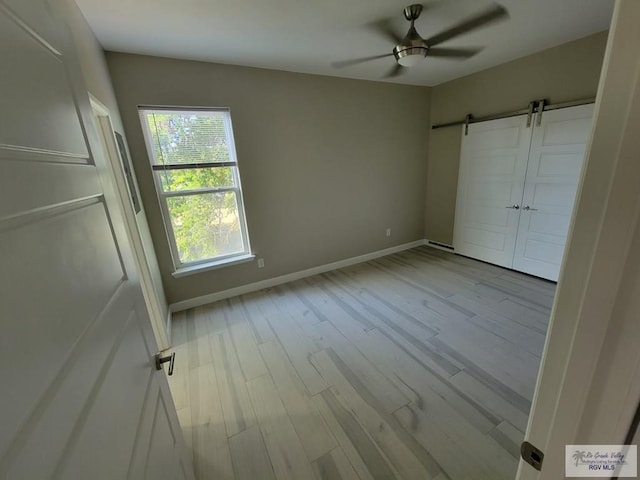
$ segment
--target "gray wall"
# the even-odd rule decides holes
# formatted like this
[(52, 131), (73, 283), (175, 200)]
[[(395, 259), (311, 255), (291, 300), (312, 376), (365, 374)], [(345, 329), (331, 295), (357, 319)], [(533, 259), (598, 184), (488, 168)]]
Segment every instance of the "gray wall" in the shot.
[[(65, 22), (69, 28), (75, 44), (81, 69), (87, 90), (104, 105), (108, 108), (114, 129), (122, 134), (126, 138), (112, 85), (103, 50), (74, 0), (51, 0), (63, 13)], [(166, 320), (168, 313), (168, 307), (161, 279), (160, 272), (144, 210), (136, 215), (147, 262), (150, 270), (154, 289), (159, 302), (162, 316)]]
[[(432, 89), (431, 116), (432, 125), (463, 119), (467, 113), (480, 116), (525, 108), (531, 100), (545, 98), (554, 103), (595, 96), (596, 92), (607, 38), (607, 33), (603, 32), (458, 79), (438, 85)], [(460, 147), (462, 127), (450, 127), (431, 131), (429, 145), (425, 217), (425, 238), (450, 244), (452, 243)]]
[[(167, 297), (171, 303), (336, 261), (424, 238), (424, 207), (430, 102), (430, 88), (371, 82), (109, 52), (107, 59), (158, 258)], [(259, 270), (255, 261), (175, 279), (171, 274), (173, 268), (137, 111), (140, 104), (157, 105), (230, 107), (245, 199), (245, 204), (252, 249), (265, 260), (265, 267)], [(387, 238), (384, 231), (392, 228), (392, 236)]]

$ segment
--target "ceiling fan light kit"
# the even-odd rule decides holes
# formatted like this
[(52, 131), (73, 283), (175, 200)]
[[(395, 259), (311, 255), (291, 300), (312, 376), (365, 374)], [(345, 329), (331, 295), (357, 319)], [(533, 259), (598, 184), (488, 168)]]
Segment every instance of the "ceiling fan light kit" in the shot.
[(406, 47), (402, 45), (394, 46), (393, 53), (397, 63), (404, 67), (410, 67), (414, 66), (418, 64), (422, 58), (426, 57), (429, 49), (423, 46), (410, 47)]

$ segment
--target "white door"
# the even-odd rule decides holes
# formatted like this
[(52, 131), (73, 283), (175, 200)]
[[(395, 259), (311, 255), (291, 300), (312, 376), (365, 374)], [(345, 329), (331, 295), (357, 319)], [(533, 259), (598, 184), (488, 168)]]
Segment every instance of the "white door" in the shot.
[(589, 143), (585, 169), (581, 181), (577, 203), (558, 284), (544, 352), (525, 439), (544, 452), (544, 461), (540, 472), (521, 460), (517, 475), (517, 480), (554, 480), (565, 478), (565, 445), (623, 444), (640, 399), (640, 325), (638, 321), (640, 281), (640, 187), (640, 76), (640, 3), (636, 0), (618, 0), (615, 4), (596, 101), (592, 137)]
[(470, 124), (467, 135), (462, 134), (461, 152), (454, 234), (454, 248), (457, 253), (507, 267), (512, 266), (519, 217), (531, 137), (531, 127), (527, 127), (527, 115)]
[(513, 264), (514, 269), (552, 280), (557, 281), (566, 241), (578, 185), (584, 161), (586, 145), (591, 131), (593, 108), (592, 104), (543, 112), (541, 125), (534, 127), (529, 157)]
[(0, 479), (107, 479), (138, 478), (169, 479), (193, 478), (191, 464), (186, 457), (175, 410), (164, 374), (154, 369), (152, 357), (157, 349), (121, 217), (91, 115), (88, 99), (67, 30), (56, 20), (45, 1), (0, 0), (0, 107), (0, 310), (2, 328), (0, 338)]

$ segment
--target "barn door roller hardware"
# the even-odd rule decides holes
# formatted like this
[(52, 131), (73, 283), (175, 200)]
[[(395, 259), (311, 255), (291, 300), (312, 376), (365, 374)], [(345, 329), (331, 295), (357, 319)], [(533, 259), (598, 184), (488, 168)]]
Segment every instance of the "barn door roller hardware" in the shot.
[(595, 97), (578, 100), (554, 104), (549, 104), (547, 99), (535, 100), (529, 103), (528, 108), (513, 111), (505, 112), (487, 116), (480, 117), (476, 117), (471, 114), (467, 114), (464, 120), (432, 125), (433, 130), (452, 126), (465, 125), (465, 135), (468, 134), (468, 128), (469, 124), (521, 115), (527, 115), (527, 127), (531, 126), (533, 114), (537, 112), (536, 123), (539, 127), (541, 123), (543, 111), (553, 110), (561, 108), (565, 108), (594, 103)]
[(473, 116), (471, 114), (467, 114), (465, 118), (465, 123), (464, 121), (465, 127), (465, 135), (468, 135), (468, 129), (469, 125), (472, 121), (473, 120)]

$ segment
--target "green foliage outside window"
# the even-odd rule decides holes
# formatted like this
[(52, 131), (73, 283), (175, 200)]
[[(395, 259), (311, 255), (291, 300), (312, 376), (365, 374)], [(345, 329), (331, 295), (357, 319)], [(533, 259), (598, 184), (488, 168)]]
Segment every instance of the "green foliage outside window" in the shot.
[[(182, 264), (244, 251), (236, 193), (237, 183), (237, 166), (221, 166), (216, 167), (156, 170), (163, 193), (190, 192), (191, 194), (165, 196), (179, 257)], [(225, 125), (225, 112), (198, 112), (154, 111), (145, 113), (153, 149), (155, 164), (160, 165), (208, 163), (217, 162), (236, 162), (230, 157)], [(234, 190), (214, 191), (221, 188)]]

